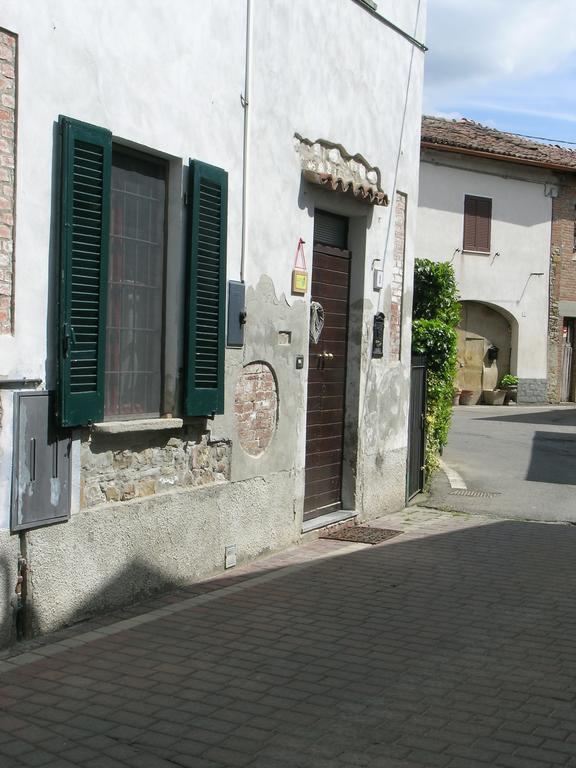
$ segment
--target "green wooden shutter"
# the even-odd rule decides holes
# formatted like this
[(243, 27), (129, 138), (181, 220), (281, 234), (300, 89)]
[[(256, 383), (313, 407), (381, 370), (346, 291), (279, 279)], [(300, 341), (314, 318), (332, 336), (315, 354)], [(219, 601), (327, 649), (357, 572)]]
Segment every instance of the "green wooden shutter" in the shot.
[(110, 131), (60, 116), (61, 146), (61, 206), (59, 327), (58, 331), (59, 355), (58, 415), (61, 426), (78, 426), (101, 420), (103, 416), (107, 281), (109, 237), (111, 152), (112, 144)]
[(189, 163), (189, 237), (186, 294), (187, 300), (185, 359), (185, 415), (205, 416), (224, 412), (224, 362), (227, 217), (227, 173), (221, 169), (195, 160)]

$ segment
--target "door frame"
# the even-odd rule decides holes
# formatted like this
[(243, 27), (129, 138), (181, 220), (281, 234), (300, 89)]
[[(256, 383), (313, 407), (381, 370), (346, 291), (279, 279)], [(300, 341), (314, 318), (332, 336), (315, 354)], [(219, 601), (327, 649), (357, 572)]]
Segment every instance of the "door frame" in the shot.
[[(340, 448), (341, 455), (340, 462), (340, 478), (339, 483), (340, 501), (317, 509), (303, 512), (303, 521), (307, 522), (327, 514), (331, 514), (343, 509), (344, 463), (346, 451), (345, 433), (346, 429), (346, 415), (348, 395), (348, 352), (350, 317), (350, 288), (352, 276), (352, 251), (348, 248), (344, 249), (333, 246), (329, 246), (314, 242), (312, 258), (311, 281), (311, 300), (313, 300), (312, 287), (314, 280), (314, 269), (316, 261), (315, 254), (321, 254), (347, 258), (349, 263), (346, 302), (346, 320), (344, 340), (344, 381), (342, 411), (342, 432)], [(306, 420), (305, 433), (307, 437), (308, 425), (308, 406), (309, 398), (308, 391), (310, 371), (310, 366), (308, 366), (308, 378), (306, 384)], [(307, 497), (306, 492), (306, 477), (308, 466), (308, 454), (305, 448), (304, 481), (304, 497), (303, 502), (305, 506)], [(310, 348), (311, 344), (308, 336), (308, 345), (309, 365), (311, 356)]]

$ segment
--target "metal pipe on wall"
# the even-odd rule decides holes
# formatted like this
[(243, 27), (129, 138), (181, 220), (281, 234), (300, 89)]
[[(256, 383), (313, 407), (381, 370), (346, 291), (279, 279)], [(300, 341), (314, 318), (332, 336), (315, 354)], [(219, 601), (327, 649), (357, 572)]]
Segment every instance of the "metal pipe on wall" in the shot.
[(245, 266), (248, 243), (248, 216), (249, 212), (248, 197), (248, 177), (250, 165), (250, 149), (249, 142), (250, 120), (251, 83), (252, 65), (252, 0), (246, 0), (246, 32), (245, 55), (245, 77), (244, 92), (241, 97), (241, 101), (244, 112), (243, 160), (242, 203), (242, 223), (241, 246), (240, 280), (244, 283), (245, 275)]

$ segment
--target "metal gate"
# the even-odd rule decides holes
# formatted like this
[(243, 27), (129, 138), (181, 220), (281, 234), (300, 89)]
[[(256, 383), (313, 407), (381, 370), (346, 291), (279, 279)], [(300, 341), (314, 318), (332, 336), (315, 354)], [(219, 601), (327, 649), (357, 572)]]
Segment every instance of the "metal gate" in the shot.
[(408, 434), (407, 490), (407, 501), (424, 489), (425, 475), (425, 422), (426, 400), (426, 362), (424, 357), (413, 357), (411, 367), (410, 407), (409, 411)]

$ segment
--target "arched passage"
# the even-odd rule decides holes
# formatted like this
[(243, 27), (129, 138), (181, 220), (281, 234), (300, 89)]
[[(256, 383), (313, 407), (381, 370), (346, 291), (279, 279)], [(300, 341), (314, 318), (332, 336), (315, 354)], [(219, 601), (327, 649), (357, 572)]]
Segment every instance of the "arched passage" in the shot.
[[(458, 339), (458, 361), (457, 384), (461, 389), (474, 391), (473, 403), (481, 402), (482, 391), (496, 388), (503, 375), (516, 371), (517, 323), (513, 316), (509, 313), (485, 303), (464, 300), (461, 304), (461, 319), (457, 329)], [(493, 347), (497, 348), (496, 358), (492, 360), (488, 350)]]

